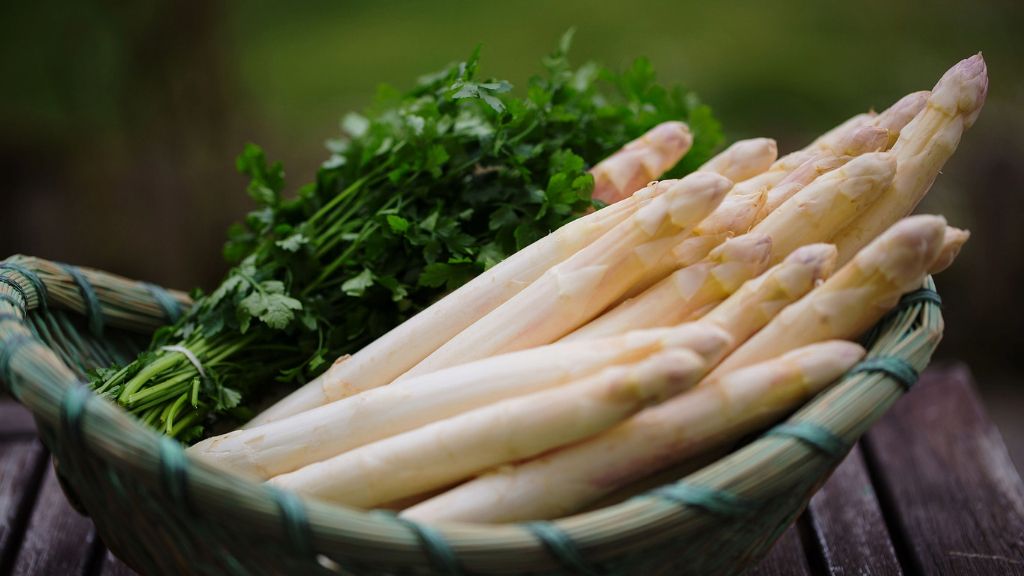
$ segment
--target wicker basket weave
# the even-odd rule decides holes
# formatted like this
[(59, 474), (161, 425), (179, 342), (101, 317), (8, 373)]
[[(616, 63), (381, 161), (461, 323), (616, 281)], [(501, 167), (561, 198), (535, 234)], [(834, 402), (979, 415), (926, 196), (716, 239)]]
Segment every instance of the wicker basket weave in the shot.
[(128, 360), (148, 343), (148, 335), (190, 304), (184, 295), (97, 271), (17, 255), (0, 264), (0, 376), (14, 396), (34, 413), (69, 496), (91, 515), (104, 542), (118, 556), (143, 574), (249, 575), (254, 574), (735, 574), (759, 559), (796, 516), (857, 439), (916, 380), (942, 335), (942, 319), (932, 281), (909, 295), (868, 335), (869, 357), (782, 424), (704, 468), (676, 482), (615, 505), (553, 522), (488, 526), (462, 524), (418, 525), (385, 512), (367, 512), (298, 498), (287, 492), (230, 476), (189, 458), (179, 444), (153, 432), (112, 404), (98, 399), (81, 383), (85, 369)]

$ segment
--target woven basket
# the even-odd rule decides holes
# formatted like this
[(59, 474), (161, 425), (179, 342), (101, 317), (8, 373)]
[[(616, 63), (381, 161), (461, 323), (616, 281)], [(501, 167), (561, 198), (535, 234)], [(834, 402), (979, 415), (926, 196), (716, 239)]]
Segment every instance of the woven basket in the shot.
[(867, 337), (869, 357), (782, 424), (686, 478), (615, 505), (553, 522), (487, 526), (462, 524), (419, 525), (380, 511), (368, 512), (298, 498), (288, 492), (231, 476), (187, 457), (180, 445), (146, 428), (117, 407), (96, 397), (81, 383), (85, 369), (126, 361), (148, 344), (148, 335), (190, 304), (184, 295), (97, 271), (17, 255), (0, 264), (0, 376), (15, 397), (34, 413), (70, 498), (91, 515), (104, 542), (118, 556), (143, 574), (249, 575), (254, 574), (735, 574), (758, 560), (800, 512), (859, 436), (916, 380), (942, 335), (942, 319), (932, 281), (909, 295)]

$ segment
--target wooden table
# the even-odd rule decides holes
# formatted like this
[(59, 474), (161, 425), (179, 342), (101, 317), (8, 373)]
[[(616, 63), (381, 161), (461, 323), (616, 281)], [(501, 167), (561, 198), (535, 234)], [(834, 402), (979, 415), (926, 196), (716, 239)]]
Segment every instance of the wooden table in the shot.
[[(993, 575), (1024, 574), (1024, 485), (1012, 465), (1002, 439), (982, 409), (967, 369), (960, 364), (927, 370), (916, 389), (896, 405), (859, 444), (812, 501), (806, 513), (787, 531), (764, 561), (750, 572), (758, 576), (807, 575)], [(0, 575), (127, 575), (133, 572), (105, 550), (90, 521), (74, 512), (63, 496), (45, 450), (36, 438), (32, 420), (19, 405), (0, 401)]]

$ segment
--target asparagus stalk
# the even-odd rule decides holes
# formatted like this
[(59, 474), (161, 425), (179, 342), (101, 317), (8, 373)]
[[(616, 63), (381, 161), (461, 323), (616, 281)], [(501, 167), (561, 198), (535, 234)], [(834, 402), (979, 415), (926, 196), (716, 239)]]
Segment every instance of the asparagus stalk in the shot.
[(768, 236), (751, 233), (727, 241), (716, 249), (702, 262), (682, 268), (637, 296), (625, 301), (563, 338), (563, 342), (580, 341), (612, 336), (641, 328), (675, 325), (695, 318), (695, 313), (726, 298), (748, 280), (763, 272), (772, 253), (771, 240)]
[[(803, 188), (823, 175), (843, 165), (854, 157), (875, 151), (883, 147), (888, 138), (886, 130), (878, 127), (863, 127), (848, 134), (845, 140), (836, 144), (836, 152), (793, 153), (777, 161), (768, 172), (737, 184), (715, 212), (702, 222), (692, 234), (674, 249), (670, 259), (651, 270), (662, 274), (655, 281), (669, 273), (663, 269), (680, 268), (694, 264), (706, 256), (711, 249), (718, 245), (714, 240), (723, 240), (733, 235), (745, 233)], [(638, 284), (638, 292), (650, 286), (653, 282)]]
[(467, 327), (515, 295), (545, 272), (626, 220), (638, 210), (675, 184), (676, 180), (668, 180), (645, 187), (626, 200), (575, 220), (511, 256), (366, 346), (354, 355), (341, 357), (325, 372), (251, 420), (245, 427), (251, 428), (317, 407), (354, 394), (389, 383)]
[(374, 443), (272, 479), (271, 483), (307, 495), (356, 506), (369, 507), (451, 484), (497, 465), (530, 457), (554, 448), (589, 437), (613, 426), (646, 407), (664, 400), (693, 385), (703, 372), (706, 364), (690, 350), (677, 349), (659, 353), (637, 364), (611, 367), (597, 374), (557, 388), (499, 402)]
[(698, 170), (713, 172), (720, 174), (736, 183), (749, 179), (768, 170), (776, 160), (778, 151), (775, 140), (767, 138), (754, 138), (736, 142), (701, 166)]
[(816, 179), (783, 203), (752, 229), (771, 238), (771, 263), (779, 262), (799, 246), (809, 243), (827, 241), (839, 229), (869, 207), (892, 181), (897, 169), (895, 160), (890, 153), (871, 153), (858, 156), (843, 166)]
[(613, 204), (631, 195), (672, 168), (690, 149), (693, 139), (692, 135), (687, 125), (681, 122), (673, 121), (657, 125), (639, 138), (628, 143), (621, 149), (600, 162), (591, 169), (595, 183), (592, 198), (608, 204)]
[(880, 114), (872, 112), (857, 115), (822, 135), (804, 149), (806, 151), (819, 151), (834, 150), (840, 142), (859, 129), (870, 126), (884, 129), (889, 132), (889, 143), (882, 149), (888, 149), (894, 144), (901, 131), (925, 106), (930, 93), (929, 91), (917, 91), (904, 96)]
[(871, 125), (872, 121), (879, 115), (873, 111), (858, 114), (850, 118), (820, 135), (802, 150), (804, 152), (810, 152), (828, 150), (834, 149), (836, 142), (847, 137), (847, 135), (860, 128)]
[(918, 286), (941, 251), (946, 225), (945, 220), (938, 216), (923, 215), (907, 218), (894, 225), (866, 247), (829, 279), (798, 302), (786, 308), (767, 325), (723, 361), (711, 375), (716, 376), (774, 357), (801, 346), (828, 339), (853, 339), (859, 337), (896, 304), (902, 294)]
[(942, 247), (938, 256), (929, 269), (929, 274), (933, 275), (941, 273), (951, 265), (958, 255), (963, 246), (970, 237), (970, 232), (965, 230), (947, 226)]
[(731, 186), (730, 181), (714, 173), (695, 172), (670, 186), (668, 190), (639, 209), (630, 218), (543, 275), (525, 289), (450, 340), (401, 377), (406, 378), (493, 355), (550, 343), (590, 320), (619, 298), (635, 284), (716, 207)]
[(988, 83), (986, 66), (983, 57), (979, 54), (960, 62), (944, 74), (932, 91), (925, 107), (902, 131), (892, 150), (897, 159), (898, 169), (894, 181), (878, 201), (841, 231), (835, 238), (840, 254), (840, 262), (847, 262), (861, 248), (894, 222), (912, 211), (927, 192), (942, 167), (955, 150), (964, 131), (973, 125), (984, 103)]
[(249, 429), (239, 430), (205, 440), (189, 448), (190, 452), (233, 472), (263, 479), (289, 472), (367, 444), (505, 399), (551, 388), (591, 375), (610, 366), (637, 362), (665, 349), (686, 348), (699, 355), (708, 366), (717, 364), (732, 340), (720, 327), (692, 324), (667, 330), (649, 330), (583, 343), (549, 345), (491, 357), (376, 388), (299, 414)]
[(723, 328), (730, 336), (734, 346), (739, 346), (771, 321), (782, 309), (798, 300), (810, 291), (833, 271), (837, 255), (834, 245), (820, 243), (807, 245), (796, 249), (780, 263), (774, 266), (760, 276), (747, 282), (728, 298), (701, 318), (700, 324), (711, 324)]
[(508, 522), (560, 517), (580, 509), (612, 491), (691, 456), (735, 440), (774, 421), (834, 381), (863, 356), (864, 348), (846, 341), (831, 341), (800, 348), (775, 359), (702, 382), (702, 386), (643, 412), (615, 428), (587, 440), (518, 465), (498, 469), (406, 510), (402, 515), (415, 521)]

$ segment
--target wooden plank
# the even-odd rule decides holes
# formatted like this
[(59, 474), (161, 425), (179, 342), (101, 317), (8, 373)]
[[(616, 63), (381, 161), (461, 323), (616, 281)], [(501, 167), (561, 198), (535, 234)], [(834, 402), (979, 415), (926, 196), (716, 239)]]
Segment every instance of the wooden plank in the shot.
[(31, 437), (36, 435), (36, 427), (30, 412), (24, 407), (10, 398), (5, 396), (0, 398), (0, 439), (7, 439), (18, 436), (26, 436)]
[(812, 576), (812, 572), (809, 563), (808, 556), (801, 540), (799, 529), (801, 519), (785, 531), (769, 552), (758, 565), (749, 571), (749, 576)]
[(62, 492), (52, 466), (47, 464), (41, 488), (12, 571), (12, 576), (27, 576), (40, 574), (83, 575), (91, 574), (97, 559), (96, 555), (99, 551), (96, 533), (91, 520), (78, 514), (70, 505)]
[(0, 574), (6, 574), (17, 553), (29, 513), (35, 500), (41, 475), (46, 462), (46, 450), (37, 439), (0, 439)]
[(926, 372), (915, 389), (897, 404), (867, 435), (865, 454), (902, 560), (910, 564), (908, 571), (929, 575), (947, 574), (978, 575), (1024, 574), (1024, 484), (1012, 465), (999, 433), (986, 416), (974, 391), (971, 376), (962, 364), (951, 368)]
[(808, 510), (810, 533), (820, 552), (825, 573), (835, 576), (853, 574), (868, 574), (882, 576), (903, 574), (887, 529), (880, 505), (868, 474), (861, 449), (858, 444), (838, 467), (826, 483), (811, 500)]

